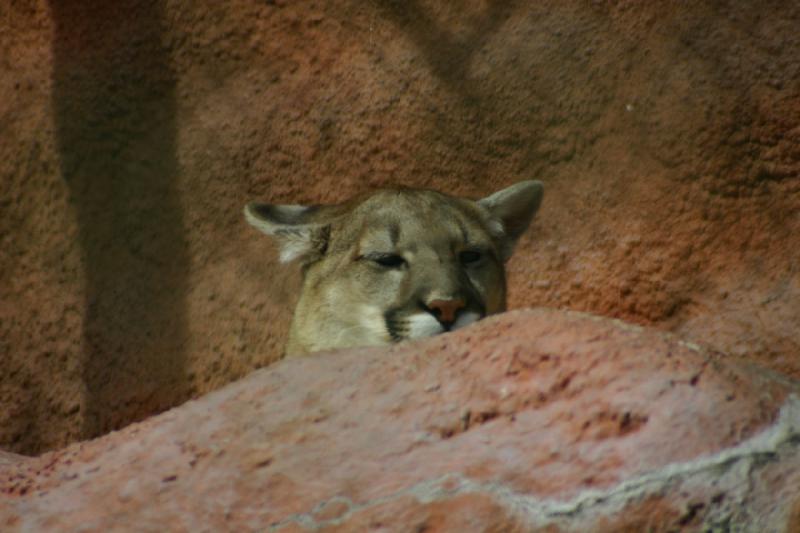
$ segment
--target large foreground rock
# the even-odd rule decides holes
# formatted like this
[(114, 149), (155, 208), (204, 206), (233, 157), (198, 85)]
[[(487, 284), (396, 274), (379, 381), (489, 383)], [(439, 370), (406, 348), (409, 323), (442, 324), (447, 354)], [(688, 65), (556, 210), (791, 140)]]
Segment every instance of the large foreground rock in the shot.
[(169, 412), (101, 438), (29, 459), (7, 457), (0, 461), (0, 529), (105, 531), (115, 529), (198, 531), (244, 530), (299, 531), (546, 531), (699, 530), (712, 525), (724, 530), (797, 531), (800, 526), (800, 391), (797, 383), (742, 362), (720, 358), (665, 334), (583, 314), (546, 310), (508, 313), (459, 332), (419, 343), (290, 359)]

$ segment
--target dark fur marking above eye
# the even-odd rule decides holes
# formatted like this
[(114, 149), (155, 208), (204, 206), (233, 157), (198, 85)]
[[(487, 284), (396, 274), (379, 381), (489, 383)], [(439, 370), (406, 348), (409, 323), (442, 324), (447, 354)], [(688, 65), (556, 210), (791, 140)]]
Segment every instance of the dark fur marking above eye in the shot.
[(461, 234), (461, 238), (464, 243), (469, 242), (469, 240), (467, 230), (463, 223), (460, 219), (456, 219), (456, 222), (458, 226), (459, 230)]
[(389, 233), (390, 240), (393, 246), (396, 246), (399, 240), (400, 232), (400, 228), (398, 224), (394, 223), (390, 224), (388, 229)]
[(331, 230), (330, 225), (326, 225), (320, 230), (319, 234), (319, 238), (322, 244), (321, 245), (320, 254), (325, 255), (328, 250), (330, 239), (330, 234)]

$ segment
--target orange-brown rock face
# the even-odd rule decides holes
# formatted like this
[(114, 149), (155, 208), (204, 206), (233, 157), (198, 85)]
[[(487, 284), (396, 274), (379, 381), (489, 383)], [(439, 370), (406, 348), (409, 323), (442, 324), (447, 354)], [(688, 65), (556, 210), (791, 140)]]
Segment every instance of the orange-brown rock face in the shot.
[(213, 390), (279, 358), (297, 288), (297, 273), (276, 264), (274, 249), (242, 221), (241, 207), (254, 198), (289, 203), (336, 202), (368, 188), (389, 184), (430, 187), (477, 197), (521, 179), (541, 179), (547, 187), (542, 211), (509, 265), (512, 308), (546, 306), (588, 311), (674, 332), (684, 338), (800, 378), (800, 5), (795, 2), (728, 2), (440, 1), (300, 2), (270, 1), (186, 2), (13, 0), (0, 11), (0, 126), (0, 448), (30, 455), (105, 433)]
[(714, 527), (746, 531), (792, 531), (800, 495), (800, 386), (742, 360), (717, 357), (666, 334), (588, 315), (562, 311), (534, 310), (499, 315), (456, 333), (386, 349), (365, 349), (286, 360), (208, 395), (122, 431), (34, 458), (0, 462), (0, 527), (6, 530), (109, 530), (432, 531), (706, 531)]

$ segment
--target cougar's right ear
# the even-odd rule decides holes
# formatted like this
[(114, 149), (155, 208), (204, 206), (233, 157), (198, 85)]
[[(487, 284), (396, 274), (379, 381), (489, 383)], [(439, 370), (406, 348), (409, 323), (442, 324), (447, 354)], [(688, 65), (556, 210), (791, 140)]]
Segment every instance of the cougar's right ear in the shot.
[(503, 236), (501, 251), (502, 258), (505, 262), (512, 254), (515, 244), (529, 225), (541, 204), (544, 188), (541, 182), (533, 180), (519, 182), (478, 201), (478, 204), (488, 210), (491, 216), (502, 223)]
[(280, 248), (280, 259), (283, 263), (297, 260), (306, 263), (324, 254), (328, 244), (330, 225), (311, 222), (311, 214), (319, 210), (320, 206), (280, 205), (257, 203), (251, 203), (244, 207), (245, 218), (250, 224), (262, 232), (275, 238)]

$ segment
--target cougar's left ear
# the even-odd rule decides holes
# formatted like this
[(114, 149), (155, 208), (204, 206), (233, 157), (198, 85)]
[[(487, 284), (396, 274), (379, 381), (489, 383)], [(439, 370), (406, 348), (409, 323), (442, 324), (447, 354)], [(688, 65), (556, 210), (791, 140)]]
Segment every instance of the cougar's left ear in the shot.
[(478, 201), (478, 204), (488, 210), (494, 220), (499, 220), (502, 224), (504, 233), (501, 249), (502, 261), (508, 260), (512, 254), (516, 242), (528, 227), (539, 208), (542, 200), (544, 187), (541, 182), (534, 180), (520, 182), (496, 192), (489, 196)]
[(295, 260), (299, 260), (304, 263), (310, 262), (324, 254), (328, 244), (330, 229), (329, 224), (322, 224), (311, 221), (311, 215), (321, 209), (319, 206), (279, 205), (259, 203), (250, 203), (244, 209), (244, 214), (247, 221), (253, 226), (264, 233), (275, 238), (280, 248), (280, 262), (289, 262)]

